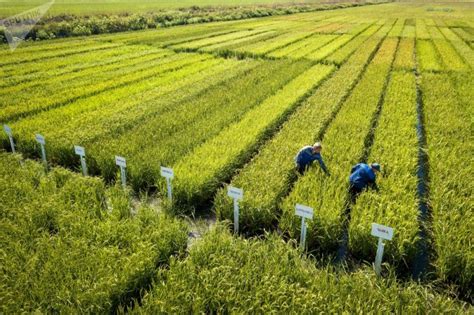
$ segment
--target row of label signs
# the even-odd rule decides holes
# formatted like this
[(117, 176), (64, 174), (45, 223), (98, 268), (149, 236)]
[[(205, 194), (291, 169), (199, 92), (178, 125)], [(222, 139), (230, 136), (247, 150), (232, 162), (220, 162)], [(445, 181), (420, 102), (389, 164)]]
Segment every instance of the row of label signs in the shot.
[[(371, 235), (379, 238), (375, 264), (376, 273), (380, 275), (384, 246), (383, 240), (392, 240), (394, 232), (393, 228), (375, 223), (372, 223)], [(300, 247), (304, 249), (307, 231), (306, 219), (313, 220), (313, 208), (300, 204), (296, 204), (295, 209), (295, 215), (301, 217), (301, 224)], [(228, 186), (227, 195), (233, 199), (234, 211), (234, 232), (238, 234), (239, 228), (239, 201), (243, 200), (243, 189)], [(165, 178), (167, 182), (168, 198), (171, 202), (172, 198), (172, 190), (171, 181), (174, 177), (173, 169), (165, 167), (161, 167), (161, 176)], [(126, 169), (127, 165), (125, 157), (115, 156), (115, 164), (120, 167), (122, 185), (126, 187)], [(80, 156), (82, 169), (85, 176), (87, 175), (87, 167), (85, 159), (86, 155), (85, 148), (80, 146), (74, 146), (75, 154)], [(36, 134), (35, 139), (41, 146), (42, 157), (46, 167), (47, 167), (45, 146), (46, 142), (44, 137), (40, 134)], [(4, 124), (4, 130), (8, 135), (13, 153), (15, 153), (15, 148), (11, 128)]]
[[(384, 240), (392, 240), (394, 232), (393, 228), (376, 223), (372, 223), (371, 235), (378, 238), (378, 244), (375, 262), (375, 269), (378, 276), (381, 272), (381, 266), (384, 249)], [(303, 250), (305, 248), (305, 244), (307, 231), (307, 227), (305, 219), (313, 220), (314, 211), (313, 208), (300, 204), (296, 204), (295, 209), (295, 215), (301, 217), (301, 223), (300, 246)], [(239, 207), (238, 202), (243, 199), (243, 189), (230, 186), (228, 186), (228, 196), (232, 198), (234, 202), (234, 229), (235, 233), (238, 233), (239, 227)]]

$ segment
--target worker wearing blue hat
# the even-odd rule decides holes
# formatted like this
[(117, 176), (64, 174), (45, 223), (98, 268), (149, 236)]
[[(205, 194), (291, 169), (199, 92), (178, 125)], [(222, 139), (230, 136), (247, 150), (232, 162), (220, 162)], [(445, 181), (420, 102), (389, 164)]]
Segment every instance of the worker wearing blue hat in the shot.
[(378, 190), (376, 183), (376, 173), (381, 172), (381, 166), (377, 163), (373, 163), (369, 165), (364, 163), (357, 163), (351, 170), (351, 174), (349, 178), (350, 184), (350, 192), (352, 201), (354, 202), (356, 198), (366, 187), (371, 186), (375, 189)]

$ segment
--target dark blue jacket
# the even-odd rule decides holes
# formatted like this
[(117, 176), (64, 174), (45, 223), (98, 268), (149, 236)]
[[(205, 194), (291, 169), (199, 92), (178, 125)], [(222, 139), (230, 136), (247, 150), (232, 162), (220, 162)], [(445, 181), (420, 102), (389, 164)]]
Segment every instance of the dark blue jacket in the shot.
[(311, 165), (313, 161), (317, 160), (325, 173), (329, 173), (323, 161), (321, 154), (317, 153), (313, 155), (313, 150), (312, 146), (305, 146), (305, 147), (301, 149), (298, 153), (295, 158), (295, 162), (298, 166), (302, 168), (306, 168), (310, 166)]
[(376, 175), (372, 169), (369, 165), (362, 163), (360, 163), (356, 165), (351, 169), (351, 174), (349, 178), (350, 182), (350, 184), (361, 190), (365, 188), (370, 184), (375, 184), (376, 176)]

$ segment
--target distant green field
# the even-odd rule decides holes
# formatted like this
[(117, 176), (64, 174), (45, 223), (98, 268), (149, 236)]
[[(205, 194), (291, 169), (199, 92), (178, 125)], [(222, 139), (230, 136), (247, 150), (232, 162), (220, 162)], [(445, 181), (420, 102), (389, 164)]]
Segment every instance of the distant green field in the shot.
[[(170, 8), (177, 8), (195, 6), (225, 6), (280, 3), (314, 3), (323, 2), (320, 0), (223, 0), (181, 0), (177, 1), (165, 0), (140, 0), (136, 1), (124, 0), (56, 0), (50, 10), (50, 14), (55, 15), (64, 13), (84, 15), (88, 14), (107, 13), (138, 12), (145, 12)], [(0, 0), (0, 16), (9, 16), (14, 15), (48, 2), (48, 0), (18, 0), (8, 1)], [(344, 2), (342, 1), (333, 1), (336, 2)]]

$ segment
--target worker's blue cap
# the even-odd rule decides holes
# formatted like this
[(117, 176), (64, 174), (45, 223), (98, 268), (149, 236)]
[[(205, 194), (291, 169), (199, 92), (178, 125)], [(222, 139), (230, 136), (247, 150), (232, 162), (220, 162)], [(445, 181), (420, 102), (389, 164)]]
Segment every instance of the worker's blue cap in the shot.
[(372, 168), (380, 172), (381, 168), (380, 164), (376, 163), (372, 163), (371, 166)]

